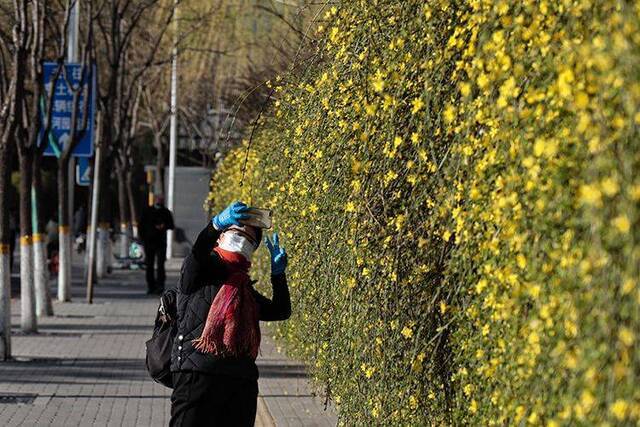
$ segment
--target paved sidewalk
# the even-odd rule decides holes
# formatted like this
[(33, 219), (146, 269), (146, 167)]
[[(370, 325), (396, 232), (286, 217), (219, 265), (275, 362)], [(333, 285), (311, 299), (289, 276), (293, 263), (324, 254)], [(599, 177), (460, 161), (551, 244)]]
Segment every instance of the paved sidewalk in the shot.
[(262, 333), (261, 352), (257, 362), (260, 373), (259, 387), (261, 396), (277, 426), (337, 426), (337, 418), (334, 408), (330, 406), (325, 410), (324, 399), (318, 396), (314, 396), (308, 381), (304, 365), (288, 358), (283, 354), (277, 351), (277, 347), (269, 335), (269, 328), (262, 326)]
[[(12, 342), (14, 361), (0, 364), (0, 426), (161, 426), (169, 424), (170, 390), (150, 380), (144, 366), (145, 349), (144, 344), (151, 334), (151, 326), (157, 305), (157, 298), (145, 295), (144, 272), (117, 271), (97, 286), (93, 306), (84, 302), (84, 289), (80, 281), (82, 270), (74, 267), (73, 303), (54, 303), (55, 317), (40, 319), (38, 335), (24, 335), (19, 332), (19, 299), (12, 300), (12, 318), (14, 333)], [(320, 426), (336, 424), (335, 414), (330, 410), (326, 412), (320, 399), (310, 395), (303, 366), (277, 353), (266, 328), (259, 363), (261, 374), (257, 426)], [(178, 273), (169, 271), (166, 283), (176, 283)]]

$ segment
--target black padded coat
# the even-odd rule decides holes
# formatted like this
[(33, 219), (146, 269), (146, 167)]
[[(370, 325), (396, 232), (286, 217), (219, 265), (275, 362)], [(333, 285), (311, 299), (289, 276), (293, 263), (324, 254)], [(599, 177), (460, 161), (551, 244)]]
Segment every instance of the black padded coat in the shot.
[[(199, 235), (190, 253), (183, 262), (177, 294), (177, 330), (172, 351), (171, 372), (193, 371), (211, 374), (219, 374), (252, 379), (258, 379), (258, 371), (254, 360), (250, 357), (220, 357), (198, 351), (192, 346), (191, 341), (200, 337), (204, 327), (211, 304), (226, 275), (224, 264), (213, 250), (220, 234), (210, 223)], [(289, 292), (285, 274), (271, 276), (274, 297), (270, 300), (254, 289), (253, 293), (259, 308), (259, 319), (266, 321), (286, 320), (291, 315), (291, 306)]]

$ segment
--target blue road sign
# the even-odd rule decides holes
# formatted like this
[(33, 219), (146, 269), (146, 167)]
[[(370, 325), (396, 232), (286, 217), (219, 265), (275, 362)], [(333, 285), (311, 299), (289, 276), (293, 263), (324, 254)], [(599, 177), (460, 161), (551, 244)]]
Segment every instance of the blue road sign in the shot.
[[(96, 97), (95, 90), (95, 67), (92, 73), (86, 72), (82, 82), (82, 64), (64, 64), (65, 71), (61, 71), (57, 80), (53, 82), (59, 64), (49, 62), (44, 64), (44, 80), (45, 94), (49, 93), (52, 84), (54, 85), (51, 121), (51, 129), (44, 154), (58, 157), (71, 138), (71, 119), (73, 108), (73, 102), (74, 90), (80, 88), (80, 96), (78, 110), (77, 129), (81, 128), (83, 123), (84, 99), (84, 88), (80, 86), (89, 84), (88, 117), (86, 131), (74, 149), (72, 155), (78, 157), (91, 157), (93, 153), (94, 118)], [(41, 129), (40, 144), (44, 136), (44, 130)], [(40, 107), (44, 107), (45, 100), (43, 100)], [(41, 108), (41, 116), (44, 117), (43, 108)]]
[(76, 181), (77, 185), (84, 186), (89, 186), (91, 182), (91, 171), (90, 158), (86, 157), (79, 157), (76, 166)]

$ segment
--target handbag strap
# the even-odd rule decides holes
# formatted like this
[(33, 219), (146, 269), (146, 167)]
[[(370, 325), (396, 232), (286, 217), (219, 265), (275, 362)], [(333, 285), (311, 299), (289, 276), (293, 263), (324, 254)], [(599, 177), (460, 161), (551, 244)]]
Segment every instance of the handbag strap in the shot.
[(165, 303), (164, 298), (165, 297), (161, 296), (160, 301), (160, 306), (158, 310), (160, 312), (161, 316), (161, 320), (164, 322), (171, 322), (172, 320), (171, 316), (167, 313), (167, 311), (165, 307)]

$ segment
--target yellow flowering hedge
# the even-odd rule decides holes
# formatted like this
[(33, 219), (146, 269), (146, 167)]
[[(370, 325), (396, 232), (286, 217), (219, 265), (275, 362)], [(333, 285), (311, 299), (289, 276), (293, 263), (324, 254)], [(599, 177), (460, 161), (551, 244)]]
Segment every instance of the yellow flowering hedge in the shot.
[[(338, 406), (344, 424), (454, 425), (635, 425), (640, 422), (640, 244), (639, 219), (640, 183), (640, 4), (638, 0), (480, 1), (355, 0), (329, 9), (319, 30), (321, 64), (276, 81), (276, 104), (253, 140), (243, 186), (239, 188), (246, 146), (231, 151), (214, 175), (208, 208), (215, 212), (235, 198), (272, 209), (290, 255), (289, 275), (294, 305), (294, 317), (277, 328), (292, 354), (309, 361), (314, 376)], [(266, 276), (269, 267), (264, 252), (257, 265)]]

